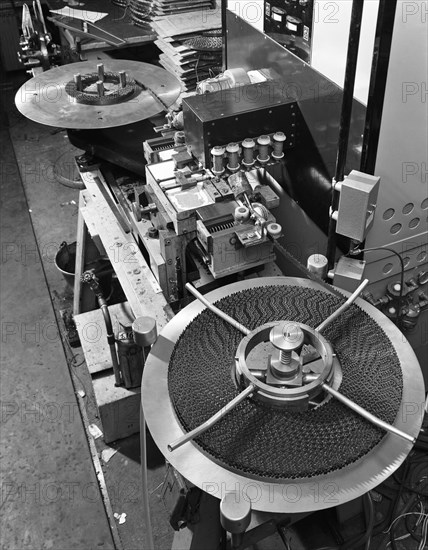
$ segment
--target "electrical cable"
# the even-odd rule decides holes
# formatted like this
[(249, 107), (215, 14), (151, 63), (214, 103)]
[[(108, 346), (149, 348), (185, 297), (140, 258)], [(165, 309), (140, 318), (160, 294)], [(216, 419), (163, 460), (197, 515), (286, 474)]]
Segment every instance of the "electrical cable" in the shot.
[(391, 248), (385, 247), (374, 247), (370, 248), (359, 249), (357, 248), (347, 253), (347, 255), (356, 255), (362, 253), (377, 251), (387, 251), (397, 256), (399, 260), (401, 269), (400, 278), (400, 291), (398, 299), (398, 305), (396, 315), (396, 323), (398, 327), (400, 324), (400, 316), (402, 305), (404, 285), (404, 275), (405, 269), (404, 262), (400, 254)]
[[(414, 465), (415, 461), (410, 460), (407, 464), (406, 472), (401, 479), (400, 488), (401, 496), (405, 490), (413, 493), (412, 494), (405, 504), (401, 512), (392, 522), (389, 529), (391, 546), (394, 550), (398, 548), (396, 542), (398, 539), (393, 535), (397, 522), (406, 516), (418, 514), (421, 518), (421, 512), (411, 511), (413, 506), (416, 501), (421, 505), (417, 488), (427, 479), (427, 475), (419, 478), (421, 472), (426, 471), (426, 465), (417, 461), (415, 467), (409, 472), (411, 465)], [(418, 547), (422, 549), (426, 541), (423, 542), (426, 537), (425, 520), (424, 521), (420, 542), (423, 545)], [(422, 508), (422, 514), (426, 520), (427, 516), (423, 507)], [(405, 489), (408, 484), (404, 482), (409, 480), (410, 484), (409, 489)], [(408, 535), (411, 536), (411, 530), (408, 529)], [(415, 484), (415, 488), (411, 486)]]
[[(374, 504), (370, 492), (366, 494), (370, 495), (369, 496), (368, 504), (369, 504), (368, 518), (366, 526), (366, 531), (367, 539), (365, 545), (364, 550), (370, 550), (371, 543), (374, 525), (375, 523)], [(365, 509), (366, 511), (366, 506)]]
[(418, 550), (423, 550), (426, 546), (428, 535), (428, 515), (423, 522), (422, 534), (422, 538), (418, 548)]
[(130, 0), (127, 0), (123, 15), (121, 17), (114, 19), (111, 20), (114, 21), (119, 21), (123, 20), (126, 16), (129, 8), (130, 6)]
[(419, 517), (418, 517), (414, 526), (411, 526), (410, 523), (411, 515), (406, 516), (405, 520), (406, 528), (410, 536), (419, 543), (422, 537), (417, 535), (416, 532), (418, 528), (422, 521), (422, 519), (424, 512), (424, 508), (422, 504), (423, 503), (419, 501), (419, 506), (421, 511)]

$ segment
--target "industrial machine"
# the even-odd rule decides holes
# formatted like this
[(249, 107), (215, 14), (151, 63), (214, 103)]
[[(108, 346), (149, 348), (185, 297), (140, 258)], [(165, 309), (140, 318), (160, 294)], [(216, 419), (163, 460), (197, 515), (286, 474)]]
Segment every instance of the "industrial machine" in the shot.
[[(56, 69), (31, 80), (18, 93), (16, 103), (22, 113), (38, 122), (68, 128), (71, 142), (87, 151), (78, 161), (82, 172), (100, 165), (104, 180), (97, 181), (124, 233), (133, 236), (176, 315), (160, 333), (146, 361), (142, 385), (142, 412), (154, 439), (169, 464), (163, 497), (173, 499), (171, 525), (190, 528), (189, 548), (246, 548), (273, 533), (279, 525), (291, 525), (310, 513), (354, 501), (379, 485), (401, 465), (419, 436), (424, 414), (424, 380), (428, 381), (426, 326), (428, 300), (426, 151), (426, 110), (423, 101), (414, 101), (423, 78), (424, 27), (419, 18), (406, 27), (394, 1), (380, 1), (376, 35), (376, 48), (367, 107), (353, 98), (363, 1), (354, 0), (343, 91), (292, 53), (288, 36), (287, 49), (225, 10), (225, 73), (199, 86), (200, 94), (182, 99), (182, 113), (169, 113), (169, 122), (157, 128), (163, 136), (149, 134), (141, 122), (172, 107), (180, 92), (175, 78), (155, 66), (114, 60), (103, 65), (77, 64)], [(127, 170), (127, 184), (120, 186), (110, 165)], [(55, 81), (58, 99), (50, 104), (46, 91)], [(278, 3), (271, 2), (269, 15), (278, 13)], [(311, 2), (299, 2), (307, 17)], [(413, 77), (403, 75), (412, 60)]]
[[(288, 526), (310, 512), (341, 505), (362, 495), (386, 479), (404, 459), (420, 429), (424, 396), (421, 371), (413, 352), (396, 327), (372, 306), (361, 300), (344, 312), (345, 297), (305, 279), (274, 277), (247, 280), (220, 288), (182, 310), (161, 333), (148, 359), (143, 377), (142, 401), (148, 426), (157, 444), (171, 465), (188, 480), (187, 493), (192, 486), (198, 487), (213, 498), (221, 500), (219, 520), (211, 520), (217, 528), (217, 539), (205, 539), (206, 524), (192, 525), (192, 517), (187, 520), (193, 533), (191, 548), (218, 548), (222, 527), (231, 534), (232, 548), (244, 548), (275, 532), (278, 524)], [(421, 404), (408, 415), (405, 410), (409, 402)], [(203, 517), (204, 501), (199, 514)]]
[(55, 42), (51, 34), (47, 29), (40, 0), (34, 0), (32, 7), (33, 14), (28, 5), (24, 3), (22, 7), (22, 33), (19, 44), (18, 58), (33, 76), (60, 64), (61, 60), (61, 52), (60, 48)]

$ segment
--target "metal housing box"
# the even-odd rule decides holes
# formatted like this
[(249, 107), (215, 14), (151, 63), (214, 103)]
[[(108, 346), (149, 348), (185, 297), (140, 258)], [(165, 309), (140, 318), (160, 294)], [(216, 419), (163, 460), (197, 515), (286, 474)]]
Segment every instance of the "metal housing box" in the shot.
[(269, 81), (195, 96), (183, 99), (183, 111), (186, 142), (194, 156), (207, 168), (211, 168), (211, 148), (216, 145), (225, 145), (231, 142), (239, 142), (248, 137), (256, 137), (278, 131), (284, 132), (287, 138), (284, 145), (284, 150), (294, 146), (296, 130), (300, 113), (295, 100), (288, 97), (284, 91), (284, 82)]
[(355, 259), (342, 256), (339, 260), (335, 268), (333, 282), (334, 286), (352, 292), (356, 290), (363, 280), (365, 265), (365, 261)]
[(342, 182), (340, 194), (336, 232), (341, 235), (362, 242), (365, 238), (368, 231), (373, 222), (376, 207), (380, 178), (357, 171), (353, 170), (346, 179)]

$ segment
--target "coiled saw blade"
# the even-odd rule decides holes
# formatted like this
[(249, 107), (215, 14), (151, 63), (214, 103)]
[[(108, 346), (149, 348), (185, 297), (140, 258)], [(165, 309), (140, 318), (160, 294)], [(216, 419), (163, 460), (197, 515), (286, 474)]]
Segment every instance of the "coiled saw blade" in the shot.
[(120, 126), (144, 120), (165, 110), (178, 98), (181, 88), (179, 81), (171, 74), (159, 67), (146, 63), (124, 60), (107, 60), (105, 64), (105, 72), (117, 73), (123, 71), (141, 86), (140, 92), (129, 100), (107, 105), (89, 105), (78, 103), (67, 91), (67, 86), (73, 79), (75, 74), (92, 74), (97, 72), (97, 63), (88, 61), (61, 66), (39, 74), (22, 85), (15, 97), (16, 108), (26, 117), (41, 124), (70, 129), (96, 129)]
[[(220, 499), (227, 491), (238, 490), (251, 499), (253, 509), (285, 513), (307, 512), (338, 505), (358, 497), (383, 481), (402, 463), (411, 448), (410, 443), (390, 433), (386, 434), (333, 399), (316, 409), (294, 413), (249, 398), (197, 439), (170, 453), (167, 447), (172, 441), (204, 422), (237, 394), (231, 375), (236, 349), (243, 335), (197, 302), (193, 302), (177, 315), (162, 331), (146, 362), (142, 387), (142, 404), (148, 425), (155, 441), (169, 462), (186, 478)], [(341, 392), (382, 419), (413, 436), (418, 434), (421, 425), (424, 396), (422, 375), (414, 352), (399, 330), (381, 313), (363, 300), (358, 300), (347, 312), (332, 323), (324, 335), (331, 343), (340, 361), (343, 374)], [(277, 277), (238, 282), (208, 294), (208, 299), (251, 330), (267, 322), (283, 320), (297, 321), (315, 327), (340, 306), (348, 294), (343, 293), (343, 299), (311, 280)]]

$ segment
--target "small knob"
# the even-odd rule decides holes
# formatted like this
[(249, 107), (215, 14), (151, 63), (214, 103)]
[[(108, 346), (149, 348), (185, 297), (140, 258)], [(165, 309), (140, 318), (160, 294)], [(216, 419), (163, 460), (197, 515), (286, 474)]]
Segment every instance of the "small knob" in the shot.
[(270, 341), (276, 348), (282, 351), (293, 351), (299, 348), (304, 343), (304, 334), (301, 328), (297, 324), (290, 322), (284, 322), (274, 326), (270, 333)]
[(239, 151), (239, 145), (236, 143), (230, 142), (226, 147), (226, 151), (229, 153), (238, 153)]
[(242, 541), (243, 536), (251, 521), (251, 504), (248, 500), (243, 498), (243, 495), (239, 492), (228, 492), (222, 499), (220, 505), (220, 521), (224, 529), (232, 535), (232, 547), (235, 548), (239, 547)]
[(326, 277), (327, 273), (328, 265), (328, 261), (326, 257), (321, 254), (314, 254), (309, 256), (307, 260), (307, 269), (312, 273), (323, 279)]
[(255, 143), (253, 139), (251, 138), (246, 138), (242, 143), (242, 147), (249, 149), (251, 149), (255, 147)]
[(174, 137), (174, 144), (176, 145), (180, 145), (185, 144), (185, 135), (184, 131), (180, 131), (182, 130), (175, 132)]
[(214, 146), (211, 150), (211, 154), (214, 156), (223, 156), (225, 152), (225, 148), (221, 146)]
[(151, 346), (155, 342), (157, 338), (157, 331), (156, 320), (151, 317), (144, 316), (140, 316), (134, 320), (132, 325), (132, 329), (134, 333), (134, 340), (139, 346), (143, 348)]
[(239, 224), (249, 220), (250, 216), (250, 212), (248, 208), (244, 206), (239, 206), (235, 208), (234, 215), (235, 222)]
[(257, 143), (261, 146), (269, 146), (271, 142), (270, 137), (266, 135), (263, 135), (257, 138)]
[(282, 227), (279, 223), (272, 222), (268, 224), (266, 229), (268, 233), (273, 239), (277, 239), (281, 236), (282, 232)]

